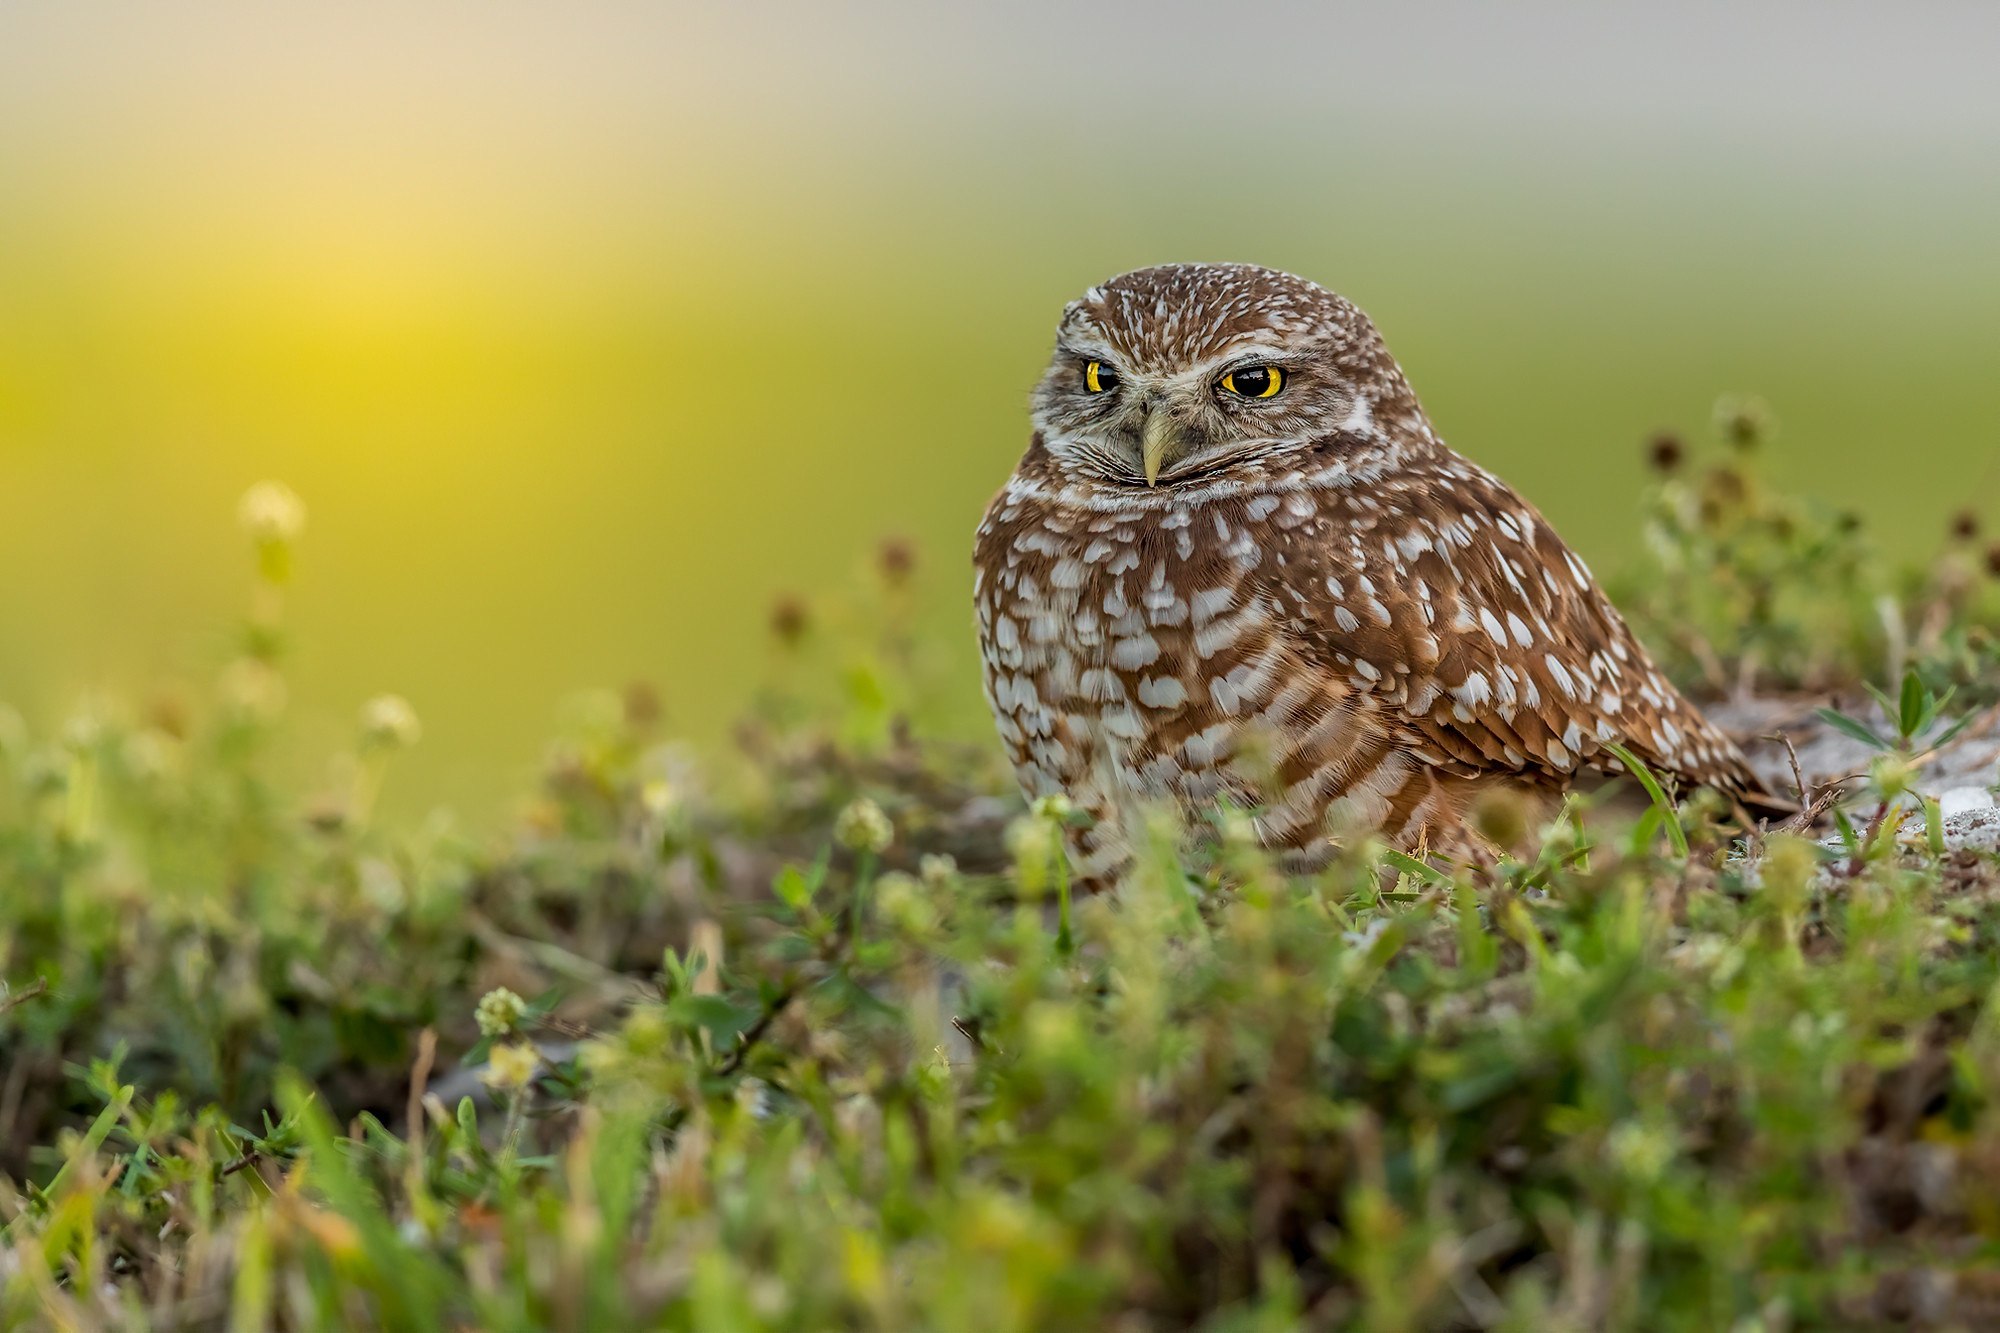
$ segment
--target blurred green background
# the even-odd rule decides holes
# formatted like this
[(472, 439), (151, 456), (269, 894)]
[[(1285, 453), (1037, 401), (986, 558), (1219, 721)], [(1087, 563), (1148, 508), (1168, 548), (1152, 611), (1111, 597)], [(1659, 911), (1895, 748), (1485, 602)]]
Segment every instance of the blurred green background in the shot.
[(1682, 5), (1654, 14), (1570, 5), (945, 7), (792, 3), (727, 6), (481, 4), (0, 8), (0, 696), (46, 724), (84, 697), (208, 680), (225, 659), (248, 579), (234, 503), (258, 479), (287, 481), (310, 508), (296, 597), (293, 703), (310, 749), (341, 742), (362, 699), (387, 689), (409, 696), (427, 727), (395, 794), (485, 819), (525, 782), (561, 700), (584, 687), (655, 681), (673, 728), (714, 746), (767, 669), (767, 611), (778, 594), (852, 602), (884, 535), (916, 543), (924, 632), (962, 687), (934, 703), (945, 725), (981, 730), (966, 603), (971, 528), (1025, 441), (1024, 406), (1061, 304), (1091, 282), (1139, 264), (1196, 257), (1257, 260), (1323, 280), (1373, 312), (1450, 442), (1515, 481), (1601, 569), (1628, 556), (1645, 437), (1661, 427), (1701, 432), (1718, 393), (1755, 390), (1779, 415), (1778, 471), (1868, 518), (1897, 552), (1928, 551), (1951, 509), (1998, 511), (2000, 96), (1986, 66), (2000, 41), (1994, 10), (1971, 6)]

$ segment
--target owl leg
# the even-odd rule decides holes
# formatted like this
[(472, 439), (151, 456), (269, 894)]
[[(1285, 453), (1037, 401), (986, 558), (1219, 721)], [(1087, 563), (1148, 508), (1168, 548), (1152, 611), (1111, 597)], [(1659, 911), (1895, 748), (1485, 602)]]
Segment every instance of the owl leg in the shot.
[[(1382, 831), (1394, 846), (1421, 857), (1432, 857), (1490, 870), (1497, 866), (1503, 852), (1514, 849), (1498, 847), (1472, 825), (1468, 813), (1481, 784), (1421, 769), (1394, 799)], [(1524, 826), (1537, 825), (1547, 813), (1542, 795), (1523, 789)]]
[[(1554, 791), (1528, 784), (1500, 781), (1479, 782), (1447, 777), (1438, 779), (1438, 795), (1411, 824), (1421, 830), (1431, 855), (1491, 871), (1506, 857), (1528, 858), (1539, 841), (1540, 831), (1560, 810), (1560, 799)], [(1482, 792), (1490, 792), (1503, 803), (1495, 821), (1480, 820), (1490, 832), (1475, 826), (1470, 810)]]

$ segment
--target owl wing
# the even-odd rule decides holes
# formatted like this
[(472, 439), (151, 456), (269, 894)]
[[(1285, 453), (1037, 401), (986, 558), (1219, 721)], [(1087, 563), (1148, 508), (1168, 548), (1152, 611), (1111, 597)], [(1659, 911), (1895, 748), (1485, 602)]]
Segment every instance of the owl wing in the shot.
[(1656, 771), (1744, 796), (1758, 790), (1738, 751), (1663, 677), (1588, 571), (1535, 509), (1499, 480), (1457, 457), (1413, 465), (1378, 486), (1338, 491), (1325, 500), (1317, 535), (1287, 549), (1285, 586), (1272, 595), (1287, 614), (1296, 650), (1378, 705), (1381, 722), (1421, 760), (1444, 772), (1470, 777), (1509, 772), (1531, 781), (1564, 782), (1581, 768), (1618, 771), (1606, 743), (1623, 744)]

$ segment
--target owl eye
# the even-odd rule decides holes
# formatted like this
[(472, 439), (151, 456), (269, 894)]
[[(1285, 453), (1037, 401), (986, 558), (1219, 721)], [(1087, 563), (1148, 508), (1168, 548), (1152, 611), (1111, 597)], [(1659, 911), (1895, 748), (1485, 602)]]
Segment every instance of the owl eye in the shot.
[(1119, 378), (1115, 371), (1097, 361), (1087, 362), (1084, 373), (1085, 384), (1089, 392), (1096, 394), (1110, 392), (1118, 386)]
[(1279, 393), (1285, 382), (1285, 374), (1279, 367), (1258, 365), (1241, 368), (1226, 374), (1220, 385), (1227, 392), (1243, 397), (1267, 400)]

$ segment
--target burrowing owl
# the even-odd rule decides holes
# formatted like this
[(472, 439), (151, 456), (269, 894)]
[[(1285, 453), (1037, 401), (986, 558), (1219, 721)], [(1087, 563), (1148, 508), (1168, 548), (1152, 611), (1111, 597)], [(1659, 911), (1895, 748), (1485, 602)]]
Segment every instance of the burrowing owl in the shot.
[(1135, 271), (1092, 289), (1063, 312), (1052, 361), (1033, 396), (1033, 437), (1018, 469), (984, 515), (976, 546), (976, 600), (987, 698), (1027, 794), (1065, 794), (1095, 818), (1071, 847), (1080, 873), (1100, 880), (1118, 871), (1135, 807), (1167, 800), (1190, 810), (1225, 796), (1250, 810), (1266, 844), (1310, 863), (1344, 832), (1375, 830), (1404, 846), (1454, 835), (1471, 794), (1492, 781), (1555, 789), (1585, 770), (1616, 768), (1603, 743), (1622, 743), (1659, 772), (1755, 801), (1761, 795), (1740, 754), (1658, 671), (1585, 567), (1529, 502), (1442, 443), (1370, 320), (1344, 298), (1298, 277), (1250, 265), (1173, 265)]

